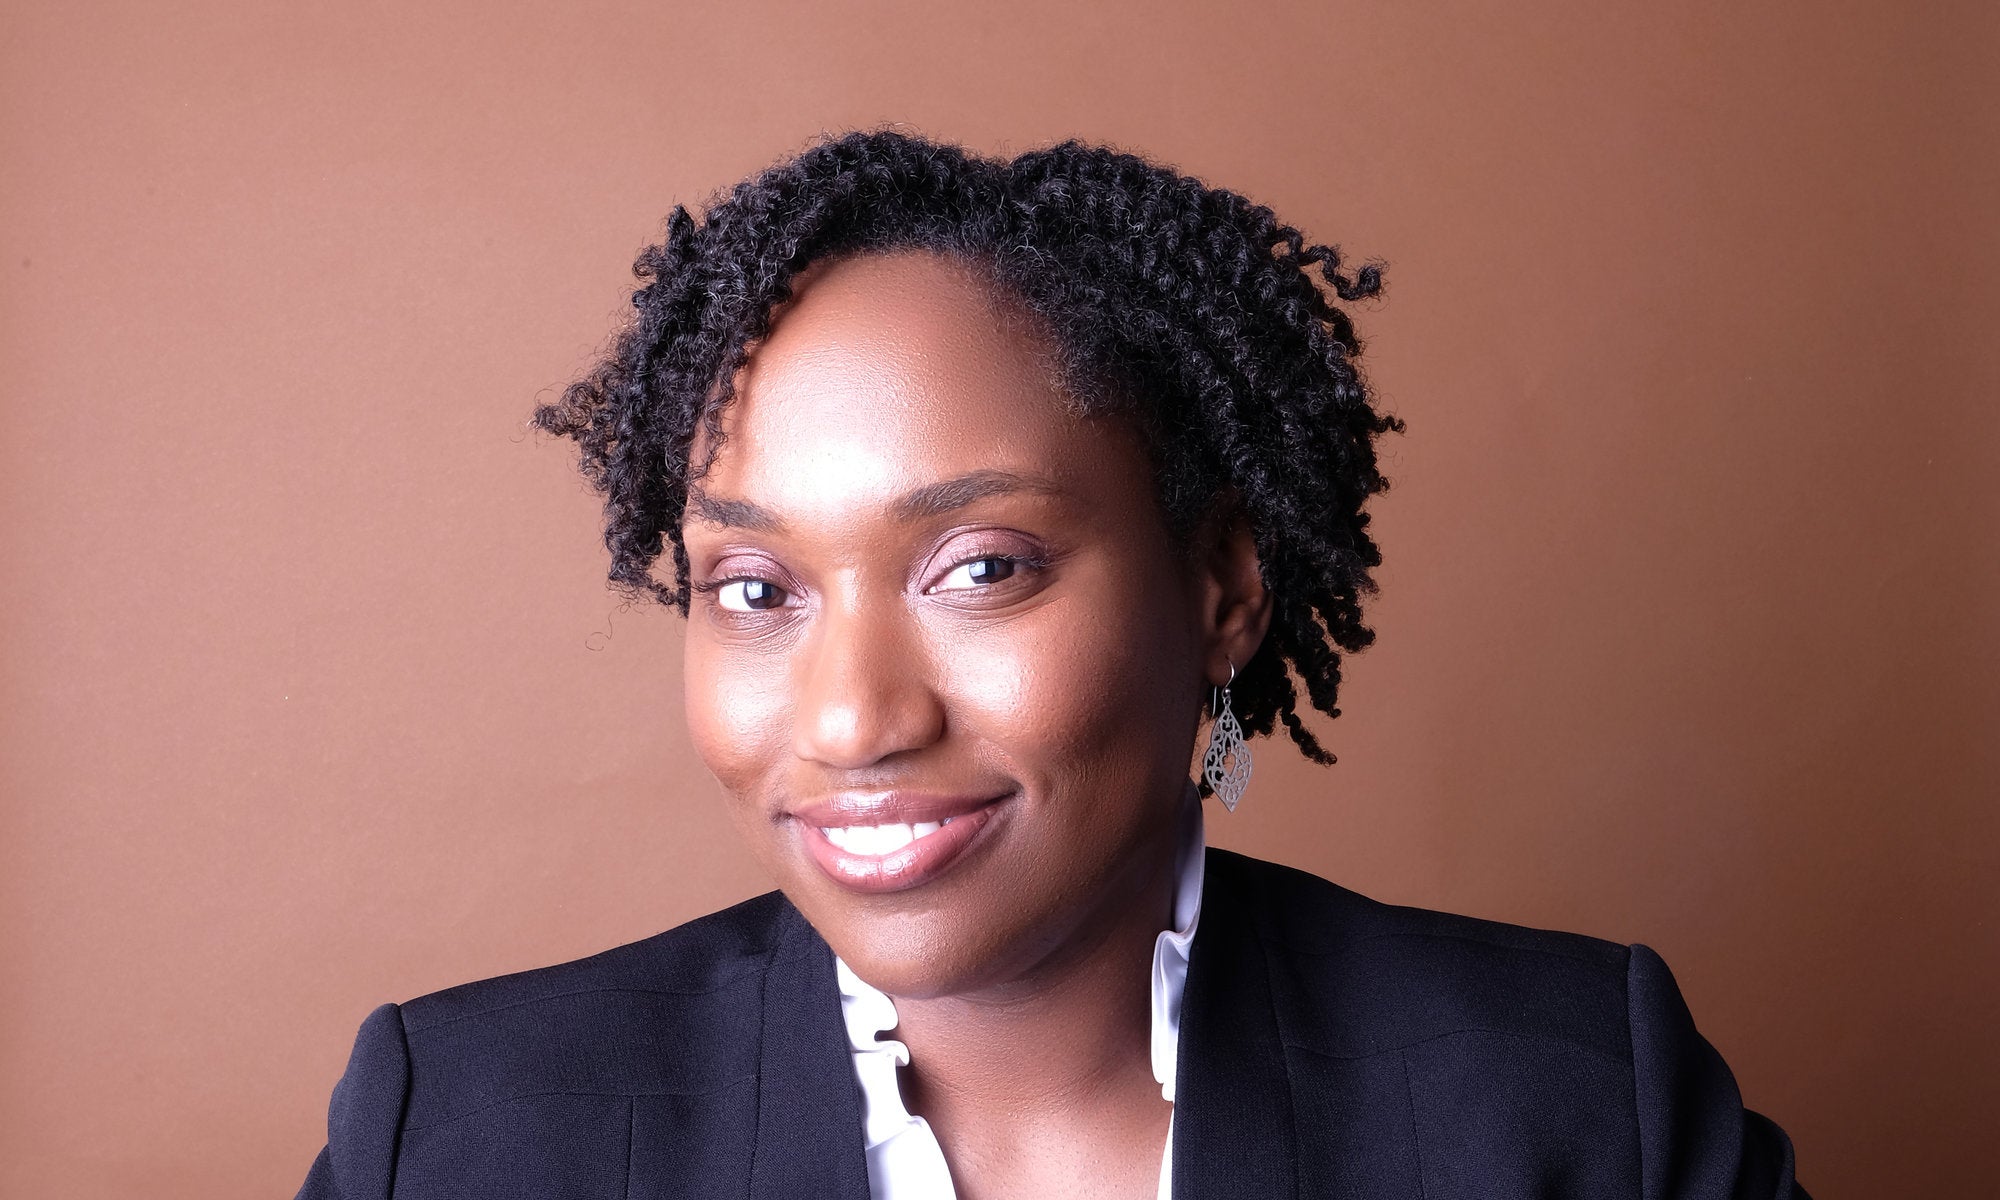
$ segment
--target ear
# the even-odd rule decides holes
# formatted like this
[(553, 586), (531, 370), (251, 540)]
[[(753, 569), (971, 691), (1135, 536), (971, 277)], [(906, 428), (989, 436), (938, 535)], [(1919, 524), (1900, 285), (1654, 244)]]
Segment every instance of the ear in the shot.
[(1261, 577), (1259, 558), (1248, 520), (1232, 495), (1214, 509), (1194, 538), (1197, 610), (1204, 670), (1208, 684), (1218, 687), (1228, 684), (1233, 670), (1239, 674), (1267, 636), (1273, 600)]

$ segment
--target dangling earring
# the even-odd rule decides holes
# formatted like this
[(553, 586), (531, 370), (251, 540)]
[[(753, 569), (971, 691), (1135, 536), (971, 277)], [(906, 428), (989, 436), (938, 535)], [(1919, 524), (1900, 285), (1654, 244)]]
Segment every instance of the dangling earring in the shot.
[(1233, 811), (1247, 787), (1252, 769), (1252, 758), (1240, 725), (1232, 709), (1230, 691), (1236, 672), (1231, 662), (1229, 683), (1218, 690), (1212, 689), (1213, 722), (1208, 746), (1203, 761), (1203, 778), (1228, 812)]

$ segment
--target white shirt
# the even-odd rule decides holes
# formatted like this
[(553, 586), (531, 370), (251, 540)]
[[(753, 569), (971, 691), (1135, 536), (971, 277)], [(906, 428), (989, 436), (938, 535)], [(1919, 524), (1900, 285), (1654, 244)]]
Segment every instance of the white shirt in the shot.
[[(941, 1146), (925, 1120), (908, 1112), (901, 1096), (896, 1068), (909, 1062), (907, 1045), (878, 1035), (896, 1027), (898, 1019), (892, 998), (857, 977), (845, 962), (836, 958), (836, 972), (855, 1073), (863, 1094), (866, 1154), (871, 1200), (955, 1200), (955, 1191)], [(1167, 1102), (1174, 1102), (1181, 1007), (1191, 947), (1199, 917), (1204, 877), (1205, 839), (1200, 801), (1191, 783), (1184, 804), (1172, 907), (1173, 926), (1156, 938), (1151, 975), (1151, 1058), (1154, 1075)], [(1170, 1200), (1172, 1172), (1172, 1115), (1163, 1153), (1157, 1194), (1160, 1200)]]

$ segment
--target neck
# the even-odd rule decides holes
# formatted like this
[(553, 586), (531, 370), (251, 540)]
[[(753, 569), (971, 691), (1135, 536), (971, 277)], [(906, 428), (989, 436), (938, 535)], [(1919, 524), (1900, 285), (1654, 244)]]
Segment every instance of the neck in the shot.
[(1024, 1113), (1063, 1121), (1072, 1112), (1123, 1100), (1161, 1099), (1151, 1069), (1151, 971), (1156, 937), (1171, 924), (1176, 834), (1171, 823), (1153, 853), (1135, 856), (1134, 868), (1102, 906), (1085, 917), (1068, 945), (1017, 979), (987, 990), (928, 999), (897, 998), (897, 1037), (909, 1046), (912, 1065), (903, 1072), (909, 1108), (946, 1130), (1021, 1124)]

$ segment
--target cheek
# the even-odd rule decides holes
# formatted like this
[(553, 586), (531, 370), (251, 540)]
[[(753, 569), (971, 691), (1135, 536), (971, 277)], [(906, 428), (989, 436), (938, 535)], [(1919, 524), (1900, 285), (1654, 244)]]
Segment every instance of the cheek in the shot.
[(690, 627), (684, 654), (684, 702), (691, 742), (703, 763), (735, 800), (753, 793), (763, 773), (780, 760), (789, 736), (789, 701), (783, 656), (727, 652)]
[(1060, 791), (1076, 785), (1103, 787), (1120, 778), (1140, 788), (1151, 782), (1153, 759), (1179, 770), (1187, 758), (1182, 726), (1192, 726), (1194, 702), (1180, 703), (1191, 656), (1175, 635), (1177, 615), (1128, 605), (1091, 604), (1078, 597), (1044, 607), (1025, 619), (991, 629), (955, 656), (963, 662), (948, 685), (967, 724), (1006, 753), (1016, 768)]

